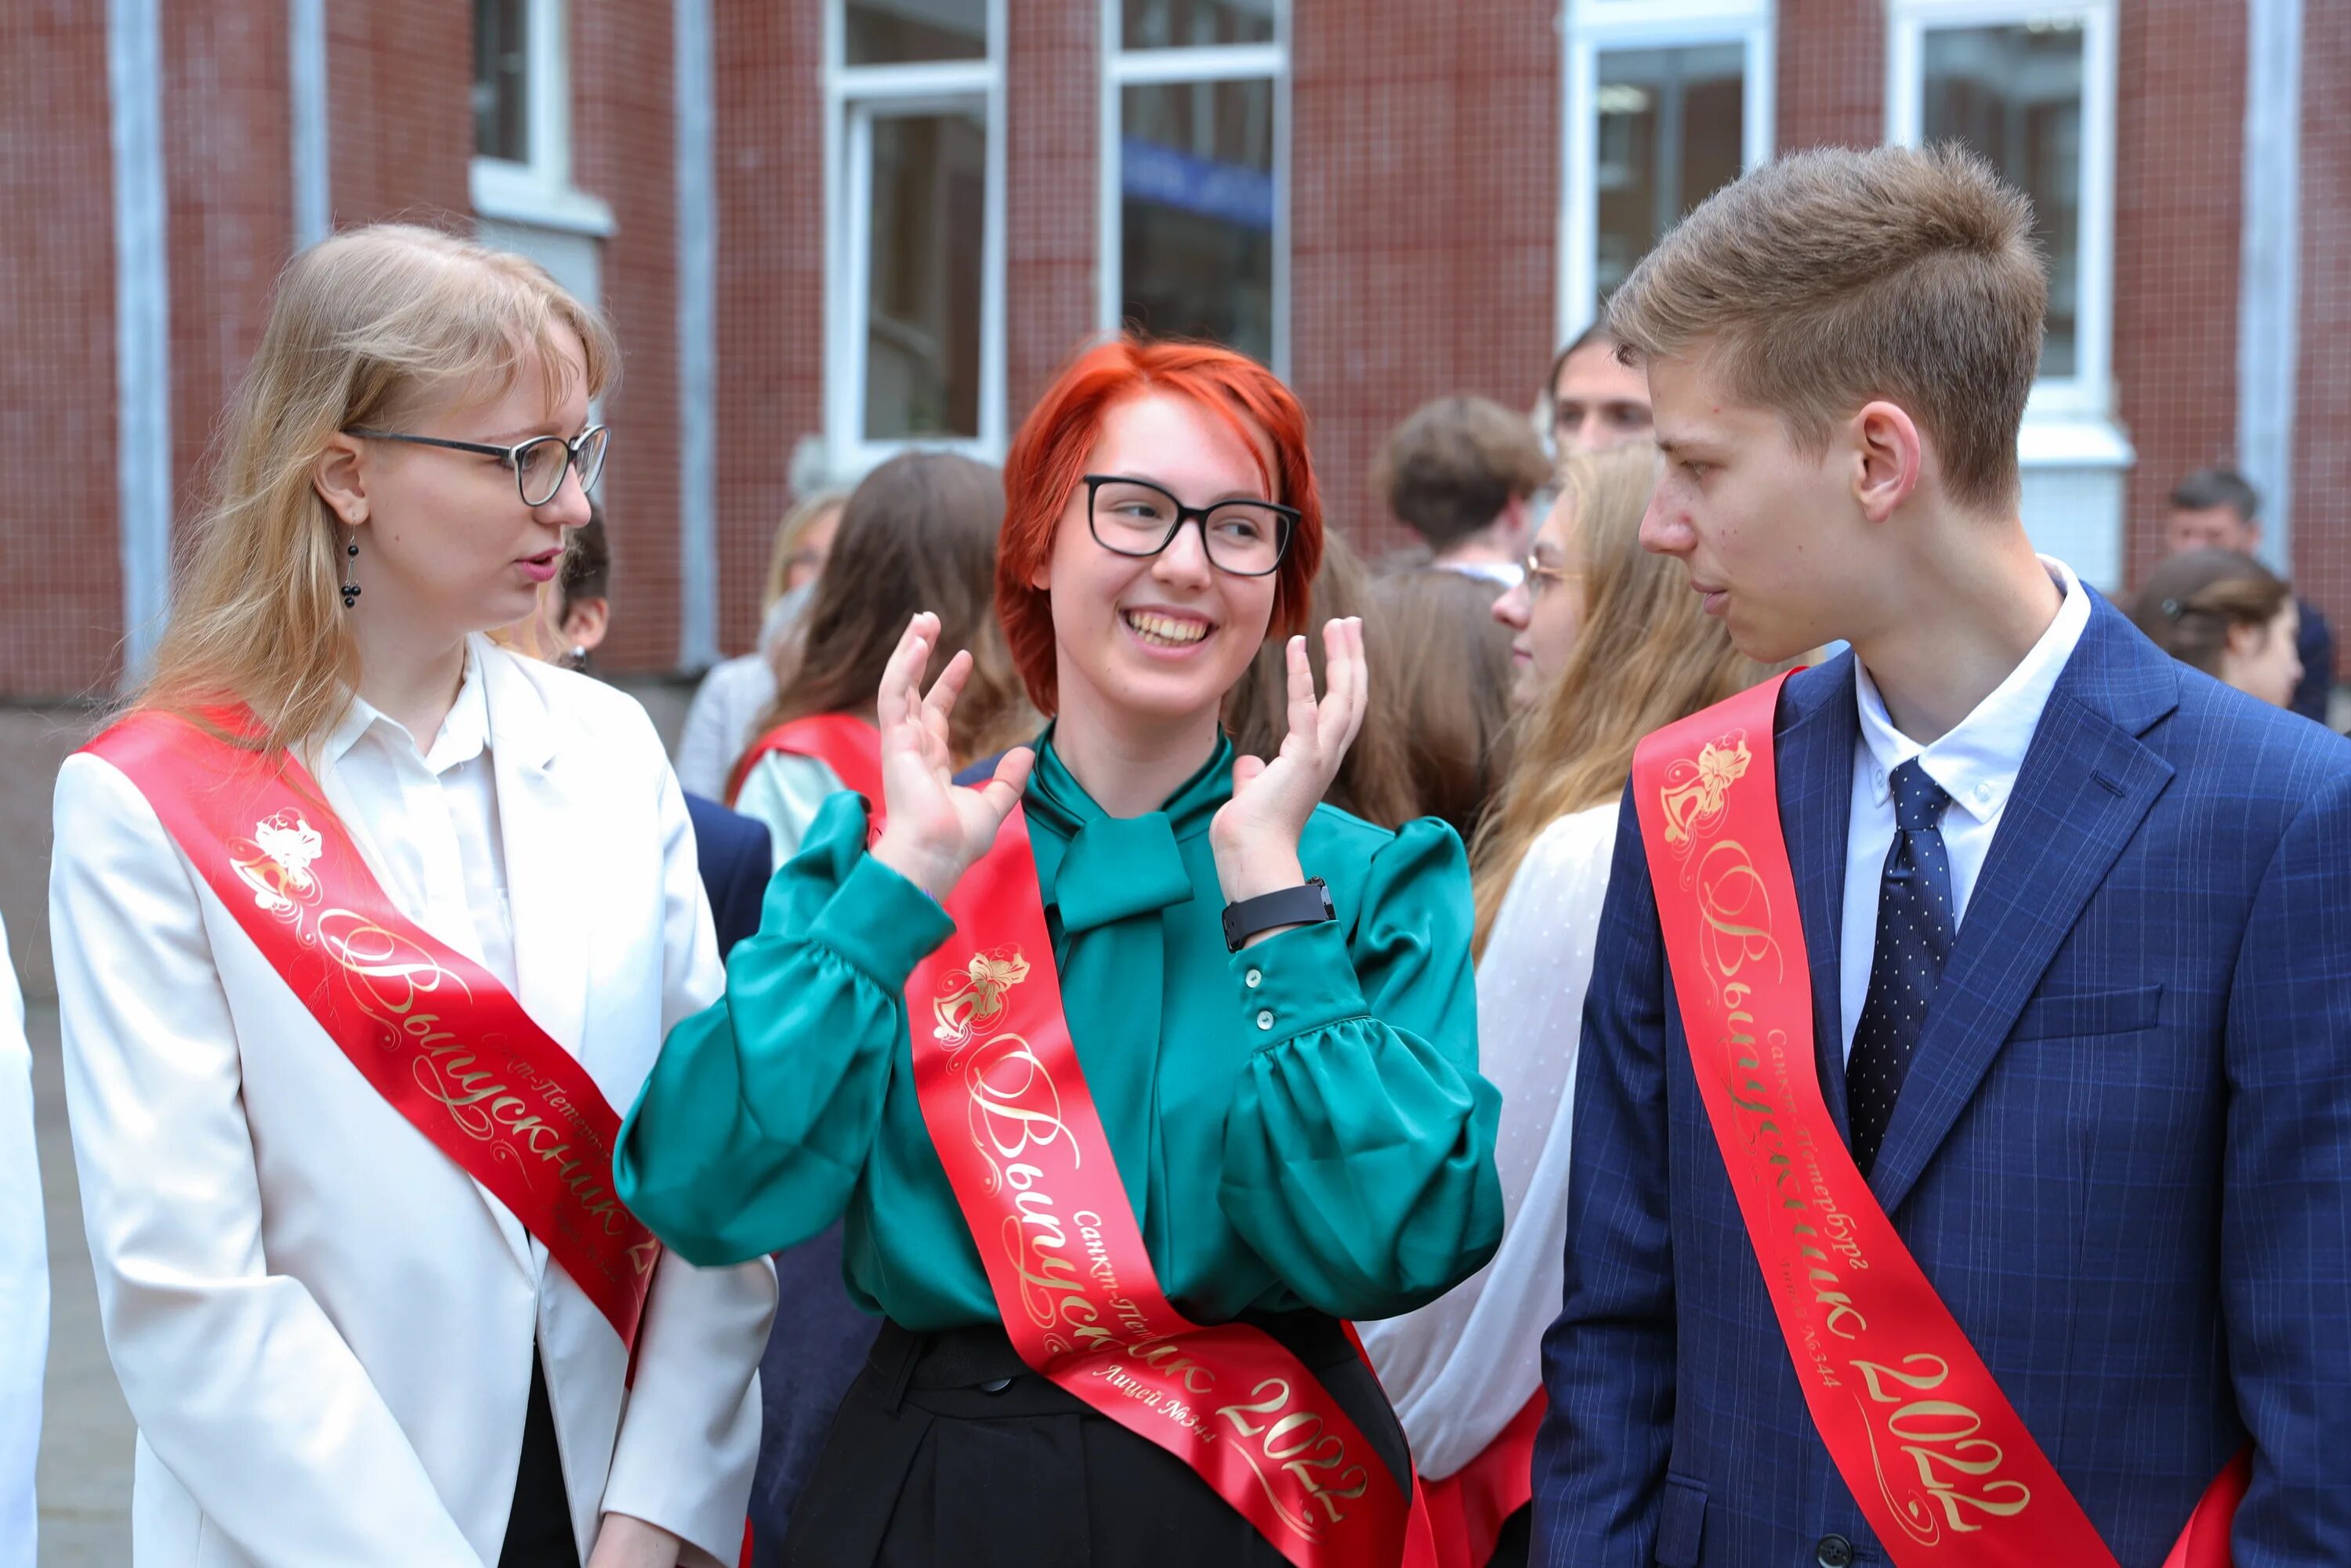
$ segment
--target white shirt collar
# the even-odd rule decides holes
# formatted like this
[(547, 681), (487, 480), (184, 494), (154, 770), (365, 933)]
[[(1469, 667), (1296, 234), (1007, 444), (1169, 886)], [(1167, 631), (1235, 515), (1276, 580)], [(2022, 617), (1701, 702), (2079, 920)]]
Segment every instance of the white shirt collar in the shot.
[(330, 765), (339, 762), (359, 741), (381, 726), (384, 743), (417, 753), (429, 771), (437, 775), (481, 755), (489, 745), (489, 718), (479, 653), (474, 638), (468, 637), (459, 693), (429, 748), (420, 747), (407, 728), (354, 693), (348, 712), (322, 747), (322, 760)]
[(1885, 804), (1890, 794), (1890, 771), (1914, 757), (1957, 805), (1980, 822), (1998, 816), (2015, 783), (2040, 718), (2061, 674), (2088, 625), (2090, 600), (2073, 570), (2063, 562), (2043, 555), (2040, 559), (2064, 596), (2057, 614), (2020, 664), (1959, 724), (1930, 744), (1923, 746), (1894, 727), (1874, 679), (1856, 658), (1856, 685), (1861, 732), (1874, 763), (1871, 782), (1876, 802)]

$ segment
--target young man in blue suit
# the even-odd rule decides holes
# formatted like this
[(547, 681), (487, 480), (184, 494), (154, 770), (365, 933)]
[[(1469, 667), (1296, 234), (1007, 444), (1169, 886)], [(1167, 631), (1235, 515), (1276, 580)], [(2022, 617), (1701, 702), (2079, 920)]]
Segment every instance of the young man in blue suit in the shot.
[[(2351, 745), (2172, 663), (2062, 563), (2034, 555), (2019, 517), (2018, 430), (2039, 357), (2047, 287), (2024, 199), (1959, 152), (1804, 152), (1754, 172), (1709, 199), (1646, 259), (1610, 303), (1610, 329), (1648, 376), (1663, 461), (1643, 543), (1680, 559), (1743, 653), (1771, 663), (1840, 640), (1852, 650), (1787, 682), (1771, 728), (1778, 801), (1808, 966), (1815, 1062), (1827, 1115), (1925, 1279), (2121, 1568), (2157, 1568), (2217, 1471), (2248, 1450), (2252, 1475), (2232, 1533), (2236, 1568), (2351, 1563)], [(1553, 1568), (1972, 1563), (1992, 1520), (1955, 1469), (1832, 1453), (1815, 1426), (1696, 1078), (1635, 810), (1626, 810), (1608, 890), (1576, 1079), (1564, 1308), (1544, 1347), (1550, 1408), (1536, 1455), (1534, 1562)], [(1869, 1529), (1913, 1501), (1916, 1531)]]

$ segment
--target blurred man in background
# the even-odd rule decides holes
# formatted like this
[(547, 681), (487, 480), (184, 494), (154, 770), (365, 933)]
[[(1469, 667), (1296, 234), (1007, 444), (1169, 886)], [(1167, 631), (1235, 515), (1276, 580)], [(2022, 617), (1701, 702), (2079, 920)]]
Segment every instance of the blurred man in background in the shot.
[[(2222, 549), (2256, 556), (2262, 534), (2257, 491), (2237, 473), (2224, 467), (2200, 469), (2180, 481), (2171, 494), (2166, 533), (2168, 553), (2173, 555), (2201, 549)], [(2327, 622), (2316, 606), (2297, 597), (2299, 614), (2298, 649), (2303, 673), (2289, 707), (2307, 717), (2325, 725), (2335, 671), (2335, 640)]]

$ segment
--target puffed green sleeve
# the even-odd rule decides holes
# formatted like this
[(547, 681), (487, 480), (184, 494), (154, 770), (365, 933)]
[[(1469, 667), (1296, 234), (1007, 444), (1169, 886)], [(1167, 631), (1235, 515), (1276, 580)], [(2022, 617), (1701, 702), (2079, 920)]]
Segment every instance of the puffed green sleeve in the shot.
[(1409, 823), (1373, 854), (1353, 915), (1280, 933), (1231, 956), (1229, 986), (1248, 1033), (1262, 1043), (1247, 1062), (1226, 1118), (1219, 1201), (1229, 1221), (1300, 1298), (1333, 1316), (1370, 1319), (1392, 1316), (1428, 1302), (1482, 1266), (1499, 1244), (1503, 1212), (1493, 1155), (1500, 1095), (1478, 1073), (1470, 887), (1463, 848), (1450, 827), (1428, 819)]
[(866, 853), (865, 804), (847, 792), (830, 800), (811, 822), (801, 851), (773, 876), (764, 902), (761, 930), (730, 954), (724, 998), (673, 1029), (622, 1129), (614, 1164), (620, 1197), (670, 1247), (699, 1267), (737, 1262), (808, 1239), (841, 1215), (872, 1147), (905, 1023), (903, 989), (914, 966), (952, 934), (953, 924), (938, 903)]

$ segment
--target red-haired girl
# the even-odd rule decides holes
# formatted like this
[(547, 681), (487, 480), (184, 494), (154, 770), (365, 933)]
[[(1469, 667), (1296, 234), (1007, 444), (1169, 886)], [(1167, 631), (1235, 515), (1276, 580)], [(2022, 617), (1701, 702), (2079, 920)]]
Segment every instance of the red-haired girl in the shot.
[(1024, 423), (1008, 457), (998, 595), (1010, 648), (1049, 729), (971, 788), (953, 780), (947, 734), (970, 658), (958, 651), (925, 692), (938, 622), (916, 615), (880, 686), (884, 823), (850, 794), (833, 798), (769, 890), (762, 934), (736, 950), (726, 999), (676, 1029), (623, 1134), (619, 1178), (631, 1207), (692, 1260), (747, 1259), (810, 1236), (845, 1210), (849, 1283), (888, 1323), (840, 1413), (783, 1552), (790, 1563), (1247, 1564), (1395, 1562), (1411, 1478), (1401, 1429), (1339, 1321), (1392, 1315), (1435, 1298), (1484, 1262), (1499, 1235), (1493, 1090), (1476, 1073), (1468, 880), (1454, 831), (1428, 820), (1390, 833), (1320, 803), (1363, 716), (1366, 676), (1359, 622), (1327, 627), (1328, 691), (1318, 701), (1301, 638), (1289, 639), (1290, 731), (1273, 759), (1234, 756), (1217, 714), (1261, 642), (1301, 624), (1322, 534), (1300, 407), (1276, 377), (1226, 350), (1120, 339), (1081, 353)]

